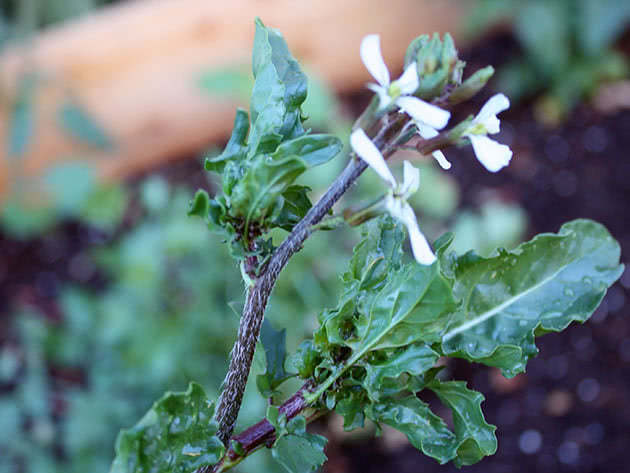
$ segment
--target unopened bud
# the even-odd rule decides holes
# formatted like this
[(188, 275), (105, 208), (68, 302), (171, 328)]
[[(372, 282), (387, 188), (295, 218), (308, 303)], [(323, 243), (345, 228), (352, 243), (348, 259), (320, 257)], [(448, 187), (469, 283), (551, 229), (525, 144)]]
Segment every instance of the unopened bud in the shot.
[(494, 69), (491, 65), (479, 70), (467, 79), (457, 88), (453, 91), (449, 97), (449, 104), (457, 104), (469, 99), (478, 93), (487, 83), (494, 73)]
[(443, 43), (441, 61), (443, 65), (448, 65), (449, 69), (454, 66), (458, 59), (458, 54), (453, 40), (450, 34), (446, 33), (444, 36)]
[(458, 85), (461, 78), (461, 73), (464, 63), (458, 59), (458, 54), (451, 36), (446, 33), (442, 40), (436, 32), (430, 39), (425, 35), (418, 38), (412, 42), (407, 51), (406, 60), (406, 65), (410, 64), (415, 56), (420, 83), (420, 87), (416, 95), (427, 100), (441, 95), (447, 84), (453, 83)]
[(418, 37), (413, 40), (408, 47), (405, 56), (405, 70), (412, 62), (417, 61), (419, 51), (426, 46), (429, 41), (429, 36), (425, 34)]

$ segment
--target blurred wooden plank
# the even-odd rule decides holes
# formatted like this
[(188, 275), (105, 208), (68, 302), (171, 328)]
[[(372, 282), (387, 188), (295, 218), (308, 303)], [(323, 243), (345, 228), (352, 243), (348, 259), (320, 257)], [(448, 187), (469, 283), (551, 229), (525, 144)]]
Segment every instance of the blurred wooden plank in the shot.
[[(213, 142), (226, 136), (231, 129), (235, 104), (225, 99), (213, 98), (201, 91), (197, 82), (200, 75), (210, 69), (250, 63), (255, 14), (261, 16), (267, 25), (278, 28), (285, 36), (294, 55), (315, 70), (339, 92), (362, 87), (369, 77), (360, 61), (358, 51), (361, 38), (368, 33), (381, 33), (384, 56), (393, 72), (401, 69), (405, 47), (412, 38), (423, 32), (454, 31), (460, 23), (461, 8), (455, 0), (437, 2), (429, 0), (360, 0), (305, 2), (286, 0), (260, 2), (256, 0), (233, 0), (229, 2), (202, 0), (144, 0), (106, 9), (40, 34), (30, 46), (15, 46), (0, 56), (0, 79), (5, 99), (0, 106), (0, 149), (6, 156), (0, 162), (0, 194), (6, 190), (9, 180), (6, 157), (9, 108), (6, 98), (15, 97), (17, 84), (23, 72), (33, 70), (46, 78), (36, 93), (36, 131), (22, 162), (26, 174), (38, 173), (55, 162), (80, 157), (93, 161), (104, 178), (119, 178), (149, 168), (167, 160), (199, 152)], [(115, 140), (116, 146), (112, 152), (95, 151), (64, 134), (55, 121), (55, 111), (68, 89)]]

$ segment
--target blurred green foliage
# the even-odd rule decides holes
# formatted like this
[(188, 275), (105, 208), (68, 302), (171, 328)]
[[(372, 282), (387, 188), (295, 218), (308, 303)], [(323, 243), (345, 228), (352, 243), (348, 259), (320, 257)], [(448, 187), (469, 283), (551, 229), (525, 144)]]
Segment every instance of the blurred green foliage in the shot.
[[(0, 350), (0, 473), (29, 472), (106, 472), (110, 465), (117, 431), (134, 423), (164, 390), (183, 390), (191, 379), (201, 382), (210, 398), (216, 398), (227, 364), (228, 354), (235, 337), (244, 292), (238, 271), (223, 245), (205, 229), (201, 222), (184, 215), (192, 192), (154, 177), (141, 184), (136, 200), (124, 186), (99, 184), (87, 164), (72, 163), (56, 167), (36, 182), (13, 194), (0, 213), (0, 230), (15, 238), (32, 238), (42, 234), (61, 221), (71, 219), (115, 233), (129, 208), (139, 217), (103, 247), (92, 250), (90, 257), (109, 282), (100, 292), (89, 287), (65, 285), (58, 300), (62, 320), (53, 320), (33, 307), (18, 307), (11, 316), (9, 342)], [(266, 316), (277, 327), (285, 327), (288, 351), (293, 353), (301, 340), (315, 329), (319, 308), (330, 306), (337, 297), (337, 275), (342, 273), (357, 235), (349, 230), (317, 234), (290, 262), (274, 291)], [(433, 161), (422, 167), (422, 185), (413, 203), (423, 218), (421, 223), (434, 238), (443, 232), (447, 220), (458, 221), (459, 191), (453, 178), (437, 172)], [(332, 92), (321, 81), (311, 80), (304, 111), (313, 127), (346, 136), (349, 124)], [(457, 231), (460, 251), (472, 248), (485, 252), (481, 237), (490, 228), (518, 228), (492, 239), (492, 245), (514, 246), (523, 235), (523, 216), (517, 225), (511, 212), (488, 224), (482, 211), (481, 217), (471, 213)], [(58, 124), (73, 137), (98, 148), (112, 146), (110, 139), (71, 96), (58, 112)], [(35, 131), (32, 119), (37, 78), (30, 76), (24, 94), (15, 99), (11, 127), (13, 139), (10, 153), (18, 163)], [(236, 70), (209, 72), (199, 79), (209, 93), (249, 96), (251, 80)], [(42, 8), (36, 26), (41, 27), (106, 2), (94, 0), (41, 1)], [(265, 373), (264, 354), (258, 351), (240, 419), (243, 425), (258, 419), (264, 407), (254, 387), (256, 376)], [(16, 0), (2, 3), (0, 38), (15, 34), (20, 8), (29, 6)], [(315, 169), (303, 183), (318, 191), (324, 187), (345, 163), (336, 160)], [(353, 191), (356, 197), (373, 196), (373, 189), (381, 183), (367, 174)], [(243, 471), (259, 471), (266, 461), (265, 455), (255, 455), (238, 467)], [(278, 228), (272, 232), (275, 241), (287, 234)], [(287, 392), (294, 388), (288, 381)]]
[[(13, 313), (11, 339), (15, 342), (0, 349), (0, 384), (10, 387), (0, 392), (0, 411), (3, 420), (0, 438), (0, 472), (106, 471), (112, 459), (114, 440), (119, 430), (135, 422), (165, 389), (183, 390), (190, 379), (202, 381), (209, 396), (216, 397), (227, 366), (228, 354), (238, 327), (238, 317), (230, 307), (241, 304), (244, 294), (239, 274), (227, 254), (225, 245), (213, 244), (202, 222), (184, 215), (191, 195), (188, 190), (171, 188), (165, 181), (154, 177), (143, 184), (139, 194), (143, 219), (111, 244), (93, 251), (92, 257), (99, 270), (107, 275), (109, 283), (104, 291), (96, 292), (85, 287), (68, 286), (63, 289), (58, 301), (63, 318), (60, 322), (52, 322), (32, 307)], [(293, 350), (315, 323), (315, 310), (334, 299), (336, 277), (344, 263), (344, 247), (329, 234), (309, 242), (289, 266), (290, 274), (280, 280), (267, 316), (275, 325), (287, 327), (288, 344)], [(265, 409), (258, 397), (249, 395), (244, 405), (241, 422), (250, 422)], [(259, 355), (252, 381), (264, 371), (263, 357)], [(245, 463), (242, 468), (256, 468), (262, 457)], [(108, 214), (107, 201), (101, 201), (100, 212)]]
[(628, 58), (611, 48), (630, 23), (630, 2), (615, 0), (477, 0), (468, 19), (471, 30), (480, 31), (498, 20), (507, 19), (513, 23), (516, 37), (525, 54), (500, 68), (498, 89), (502, 90), (514, 100), (541, 93), (542, 97), (538, 102), (538, 116), (541, 120), (552, 124), (563, 118), (579, 101), (593, 93), (602, 82), (626, 77), (629, 69)]
[(92, 167), (85, 163), (71, 162), (52, 167), (43, 177), (17, 183), (27, 187), (14, 189), (0, 208), (0, 229), (10, 236), (21, 239), (33, 238), (44, 233), (64, 219), (74, 219), (111, 233), (120, 223), (128, 206), (129, 197), (128, 192), (122, 187), (111, 184), (98, 183)]
[(495, 200), (490, 200), (481, 205), (479, 213), (468, 210), (458, 213), (453, 223), (452, 230), (455, 236), (450, 248), (460, 255), (473, 248), (481, 256), (488, 256), (498, 247), (511, 249), (521, 242), (527, 228), (527, 217), (524, 210), (517, 205), (505, 203)]
[(39, 29), (86, 13), (100, 6), (116, 2), (120, 0), (1, 0), (0, 5), (0, 24), (5, 24), (5, 29), (0, 27), (0, 32), (7, 30), (7, 35), (14, 35), (28, 33), (32, 30)]

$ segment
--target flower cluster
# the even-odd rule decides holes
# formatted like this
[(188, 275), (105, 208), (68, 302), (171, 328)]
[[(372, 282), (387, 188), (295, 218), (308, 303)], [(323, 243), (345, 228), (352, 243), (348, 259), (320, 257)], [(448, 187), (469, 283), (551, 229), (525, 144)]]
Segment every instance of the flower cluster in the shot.
[[(424, 139), (435, 138), (448, 123), (451, 113), (414, 96), (420, 84), (416, 61), (408, 65), (401, 76), (392, 82), (381, 53), (379, 36), (373, 34), (365, 37), (362, 41), (360, 49), (361, 58), (366, 67), (377, 83), (368, 84), (368, 88), (375, 92), (379, 98), (379, 110), (394, 106), (410, 116), (420, 136)], [(394, 217), (403, 222), (407, 228), (414, 257), (421, 264), (432, 264), (436, 258), (429, 244), (419, 228), (414, 212), (407, 200), (419, 188), (419, 171), (408, 162), (404, 161), (404, 176), (402, 185), (398, 183), (389, 169), (382, 154), (363, 129), (354, 129), (349, 141), (354, 152), (379, 174), (391, 189), (384, 200), (386, 210)], [(512, 156), (510, 148), (491, 139), (486, 135), (499, 133), (500, 123), (497, 114), (509, 108), (509, 100), (504, 94), (497, 94), (489, 99), (460, 135), (471, 142), (476, 157), (489, 172), (496, 172), (508, 165)], [(435, 150), (432, 155), (443, 169), (448, 169), (452, 166), (441, 150)]]
[(385, 64), (381, 52), (379, 35), (368, 35), (363, 39), (360, 49), (361, 58), (366, 67), (378, 84), (368, 84), (368, 88), (374, 91), (379, 97), (379, 105), (381, 109), (388, 107), (393, 103), (412, 117), (415, 121), (422, 122), (435, 129), (441, 129), (447, 125), (451, 113), (413, 96), (419, 86), (419, 80), (416, 63), (414, 62), (406, 68), (400, 78), (395, 81), (391, 82), (389, 72)]
[(426, 239), (420, 230), (414, 213), (407, 199), (419, 189), (419, 170), (412, 165), (408, 161), (404, 161), (404, 172), (402, 185), (397, 182), (387, 165), (381, 153), (360, 127), (352, 133), (350, 139), (351, 146), (355, 151), (368, 165), (372, 167), (389, 186), (390, 190), (385, 199), (385, 208), (391, 215), (404, 223), (409, 233), (412, 251), (416, 260), (422, 264), (432, 264), (436, 259)]

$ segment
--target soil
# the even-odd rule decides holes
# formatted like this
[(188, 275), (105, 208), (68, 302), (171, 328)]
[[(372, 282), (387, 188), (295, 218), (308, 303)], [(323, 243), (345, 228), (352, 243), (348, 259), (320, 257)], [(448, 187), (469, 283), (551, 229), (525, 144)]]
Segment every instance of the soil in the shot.
[[(623, 471), (630, 439), (630, 410), (626, 405), (630, 398), (630, 306), (625, 303), (630, 297), (630, 274), (626, 273), (613, 288), (588, 324), (572, 326), (563, 333), (548, 335), (538, 340), (540, 354), (528, 364), (527, 373), (506, 381), (496, 370), (457, 361), (449, 365), (454, 378), (468, 380), (471, 387), (485, 393), (484, 411), (488, 422), (498, 426), (498, 453), (465, 470), (472, 473), (551, 471), (589, 472)], [(448, 156), (453, 163), (452, 174), (461, 186), (465, 206), (474, 207), (491, 191), (505, 200), (518, 202), (525, 208), (530, 219), (529, 233), (554, 232), (566, 221), (577, 218), (591, 218), (603, 223), (622, 245), (622, 259), (630, 253), (630, 222), (626, 220), (626, 207), (630, 197), (630, 110), (603, 117), (587, 105), (580, 105), (560, 128), (550, 130), (535, 122), (529, 104), (523, 103), (501, 115), (503, 132), (497, 138), (514, 149), (513, 164), (499, 174), (490, 174), (479, 165), (469, 148), (449, 151)], [(0, 235), (0, 313), (7, 313), (10, 304), (19, 300), (35, 303), (55, 319), (54, 300), (61, 283), (73, 281), (96, 286), (104, 283), (98, 274), (74, 274), (72, 263), (90, 245), (105, 243), (110, 237), (73, 223), (66, 223), (41, 239), (22, 242)], [(329, 473), (394, 471), (400, 473), (457, 471), (453, 465), (441, 466), (390, 434), (383, 439), (355, 441), (337, 434), (326, 449), (330, 459), (324, 470)], [(466, 59), (481, 66), (493, 62), (504, 46), (505, 37), (490, 39)], [(180, 182), (199, 172), (198, 161), (190, 160), (159, 171)], [(350, 108), (363, 102), (364, 95), (348, 98)], [(0, 344), (6, 331), (6, 317), (0, 317)], [(487, 95), (477, 101), (479, 107)]]

